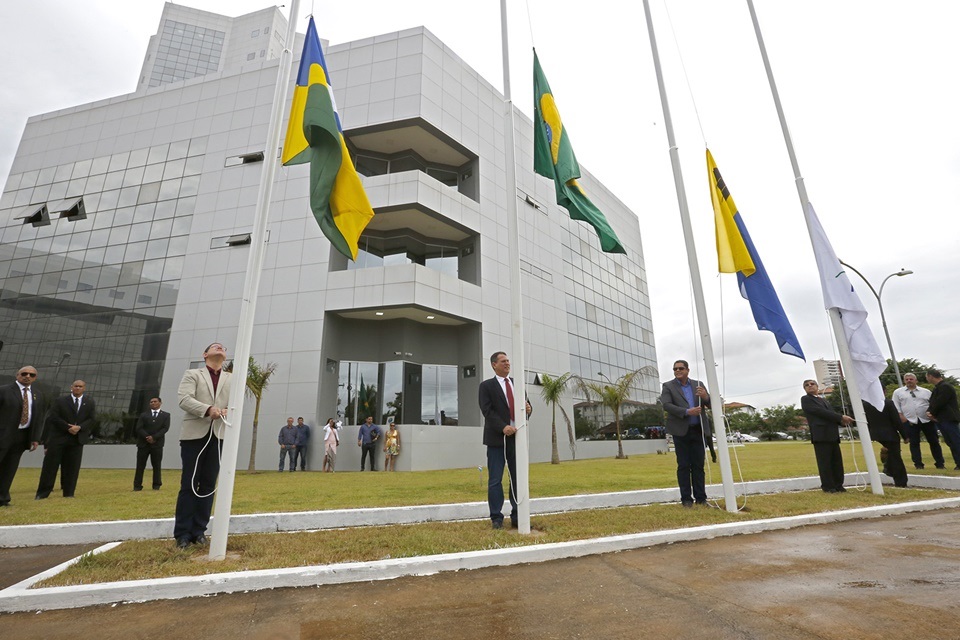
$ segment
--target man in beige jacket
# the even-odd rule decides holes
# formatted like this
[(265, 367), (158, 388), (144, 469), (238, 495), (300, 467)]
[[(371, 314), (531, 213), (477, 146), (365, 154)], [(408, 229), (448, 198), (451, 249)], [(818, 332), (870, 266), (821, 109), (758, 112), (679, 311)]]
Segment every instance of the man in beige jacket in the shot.
[(209, 522), (220, 464), (221, 440), (224, 434), (230, 391), (231, 373), (222, 370), (227, 351), (221, 343), (215, 342), (208, 346), (203, 353), (204, 367), (186, 370), (178, 388), (179, 406), (184, 412), (180, 438), (182, 467), (181, 486), (176, 505), (174, 536), (178, 548), (184, 549), (193, 544), (206, 545), (205, 531)]

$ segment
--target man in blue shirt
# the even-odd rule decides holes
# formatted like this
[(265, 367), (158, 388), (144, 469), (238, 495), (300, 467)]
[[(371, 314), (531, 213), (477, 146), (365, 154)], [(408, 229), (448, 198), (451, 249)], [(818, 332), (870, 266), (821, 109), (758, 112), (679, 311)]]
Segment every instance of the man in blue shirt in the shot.
[(706, 441), (712, 437), (705, 410), (709, 405), (709, 396), (702, 382), (689, 379), (689, 366), (686, 360), (678, 360), (673, 364), (674, 379), (664, 383), (662, 388), (661, 403), (667, 414), (665, 429), (673, 438), (677, 462), (677, 473), (682, 505), (691, 508), (694, 503), (707, 505), (704, 470)]
[(295, 468), (298, 459), (301, 472), (306, 470), (306, 454), (311, 432), (309, 425), (305, 424), (303, 417), (299, 417), (296, 427), (297, 429), (297, 436), (294, 463)]
[(361, 460), (361, 471), (365, 470), (367, 456), (369, 453), (371, 471), (376, 471), (375, 462), (376, 442), (381, 437), (382, 433), (379, 427), (373, 423), (373, 416), (367, 416), (365, 423), (360, 426), (358, 438), (358, 446), (362, 447)]

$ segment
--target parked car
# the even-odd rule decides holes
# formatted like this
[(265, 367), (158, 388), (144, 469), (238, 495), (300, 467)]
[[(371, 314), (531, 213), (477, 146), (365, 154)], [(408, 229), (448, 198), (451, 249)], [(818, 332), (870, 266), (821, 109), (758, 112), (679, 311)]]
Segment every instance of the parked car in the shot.
[(778, 439), (788, 440), (792, 440), (795, 438), (794, 437), (784, 432), (775, 432), (775, 434), (780, 438)]

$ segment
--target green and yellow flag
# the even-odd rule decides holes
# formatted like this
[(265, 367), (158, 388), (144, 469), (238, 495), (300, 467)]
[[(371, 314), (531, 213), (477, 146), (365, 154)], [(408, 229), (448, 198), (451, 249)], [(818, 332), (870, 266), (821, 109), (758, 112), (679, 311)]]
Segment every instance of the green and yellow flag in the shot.
[(568, 132), (564, 128), (550, 88), (534, 49), (534, 110), (535, 114), (534, 133), (534, 168), (535, 172), (554, 181), (556, 190), (557, 204), (567, 209), (572, 219), (586, 221), (594, 227), (599, 237), (602, 250), (609, 253), (627, 253), (603, 214), (589, 199), (577, 181), (581, 176), (580, 169), (570, 142)]
[(322, 231), (336, 249), (348, 258), (356, 260), (360, 235), (374, 215), (373, 211), (345, 144), (329, 77), (312, 16), (306, 34), (282, 155), (283, 166), (310, 162), (310, 206)]

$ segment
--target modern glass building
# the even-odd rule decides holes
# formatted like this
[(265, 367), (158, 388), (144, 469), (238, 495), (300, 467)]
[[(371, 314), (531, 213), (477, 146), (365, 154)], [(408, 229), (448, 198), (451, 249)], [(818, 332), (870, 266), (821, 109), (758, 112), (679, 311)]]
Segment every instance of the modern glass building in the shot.
[[(637, 216), (588, 173), (581, 182), (619, 235), (628, 255), (603, 254), (594, 231), (554, 204), (554, 186), (533, 173), (531, 120), (517, 112), (518, 191), (506, 187), (503, 96), (426, 29), (418, 28), (327, 47), (327, 57), (345, 136), (376, 214), (364, 234), (356, 263), (331, 250), (308, 209), (308, 166), (279, 168), (273, 192), (252, 351), (257, 362), (278, 364), (261, 409), (257, 467), (276, 465), (275, 433), (290, 415), (316, 425), (339, 416), (352, 439), (352, 428), (370, 414), (381, 423), (391, 416), (401, 427), (405, 445), (399, 468), (450, 468), (484, 464), (477, 391), (480, 380), (491, 375), (489, 353), (511, 351), (507, 233), (508, 198), (516, 197), (520, 208), (527, 381), (536, 384), (538, 373), (616, 376), (657, 362)], [(177, 461), (177, 383), (211, 341), (234, 344), (263, 158), (267, 128), (286, 19), (273, 8), (233, 19), (167, 3), (133, 93), (33, 117), (27, 125), (0, 202), (0, 371), (10, 377), (23, 364), (33, 364), (50, 391), (66, 392), (72, 379), (84, 378), (102, 413), (96, 446), (88, 446), (84, 466), (134, 466), (130, 437), (134, 418), (157, 393), (174, 416), (167, 461)], [(533, 386), (528, 389), (535, 408), (530, 435), (532, 460), (550, 459), (550, 414)], [(655, 377), (644, 378), (634, 400), (654, 403), (660, 387)], [(351, 469), (357, 452), (345, 446), (338, 468)], [(250, 455), (251, 430), (243, 428), (240, 456)], [(39, 457), (27, 455), (24, 464), (39, 464)], [(564, 401), (569, 415), (576, 398)]]

